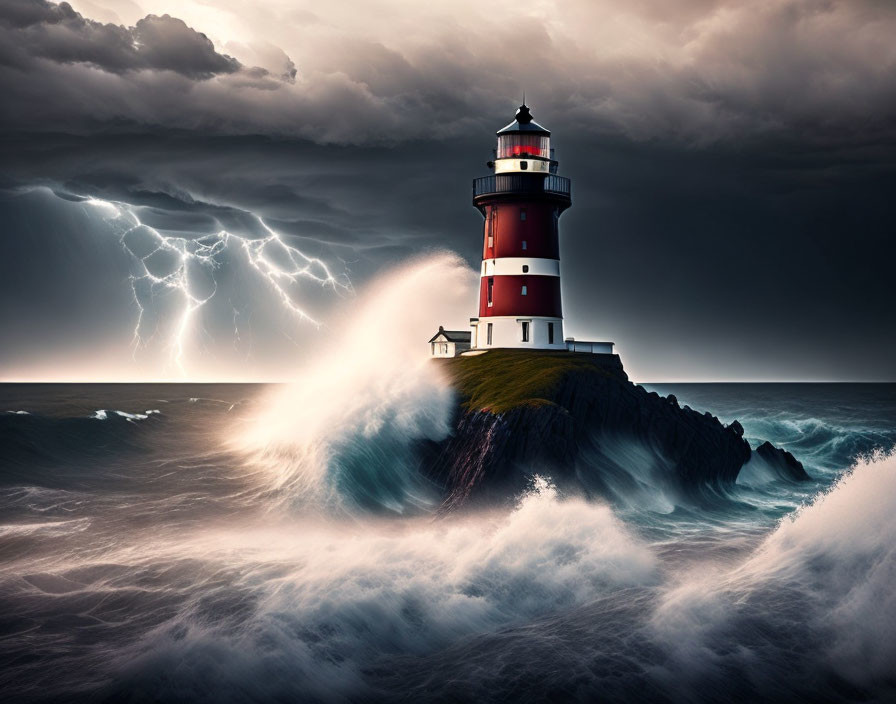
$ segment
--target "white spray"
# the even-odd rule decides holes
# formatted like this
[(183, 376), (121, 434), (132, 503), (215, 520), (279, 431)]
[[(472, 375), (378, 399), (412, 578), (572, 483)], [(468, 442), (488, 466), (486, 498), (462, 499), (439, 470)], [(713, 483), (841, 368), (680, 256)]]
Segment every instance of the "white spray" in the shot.
[(409, 442), (423, 438), (438, 440), (448, 434), (453, 394), (429, 355), (427, 342), (440, 323), (457, 326), (467, 319), (475, 294), (475, 273), (454, 254), (440, 253), (404, 264), (382, 276), (357, 298), (356, 305), (343, 318), (328, 325), (335, 332), (311, 362), (301, 367), (294, 382), (276, 391), (263, 401), (263, 411), (251, 421), (237, 440), (239, 448), (249, 453), (252, 464), (262, 468), (264, 484), (291, 501), (317, 505), (344, 501), (333, 489), (358, 492), (396, 512), (403, 512), (405, 502), (420, 505), (430, 501), (411, 480)]

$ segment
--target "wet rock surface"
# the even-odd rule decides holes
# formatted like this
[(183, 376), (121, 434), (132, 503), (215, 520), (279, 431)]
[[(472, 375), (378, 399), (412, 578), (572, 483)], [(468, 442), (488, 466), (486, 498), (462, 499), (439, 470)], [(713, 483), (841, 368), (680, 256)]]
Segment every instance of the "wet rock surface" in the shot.
[(766, 441), (759, 446), (753, 451), (777, 472), (779, 476), (795, 481), (808, 481), (810, 478), (803, 466), (790, 452), (773, 446), (770, 442)]
[[(737, 420), (726, 426), (711, 414), (680, 406), (674, 395), (663, 397), (629, 381), (618, 356), (510, 350), (493, 350), (480, 357), (447, 359), (446, 370), (454, 380), (459, 402), (452, 434), (429, 453), (428, 474), (446, 490), (445, 509), (453, 509), (471, 502), (502, 500), (523, 490), (534, 473), (551, 476), (557, 483), (599, 495), (635, 465), (648, 474), (647, 483), (691, 494), (722, 489), (734, 483), (742, 466), (751, 458), (751, 449)], [(481, 389), (490, 374), (502, 374), (502, 385), (514, 382), (505, 364), (525, 375), (551, 371), (531, 387), (532, 397), (520, 392), (497, 408), (489, 406), (489, 392)], [(809, 479), (802, 466), (791, 454), (765, 443), (756, 451), (784, 475), (793, 479)], [(527, 379), (519, 378), (519, 384), (525, 386)]]

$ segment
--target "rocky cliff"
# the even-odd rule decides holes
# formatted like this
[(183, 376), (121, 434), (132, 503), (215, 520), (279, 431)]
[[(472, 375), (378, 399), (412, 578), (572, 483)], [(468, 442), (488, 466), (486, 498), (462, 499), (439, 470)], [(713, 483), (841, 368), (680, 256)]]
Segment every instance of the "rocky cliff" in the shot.
[[(569, 484), (588, 493), (603, 494), (660, 485), (666, 491), (698, 494), (718, 490), (734, 483), (742, 466), (750, 459), (752, 452), (737, 421), (726, 426), (710, 414), (680, 406), (674, 396), (662, 397), (629, 381), (618, 356), (523, 350), (493, 350), (481, 355), (432, 362), (443, 365), (458, 393), (459, 403), (451, 436), (434, 448), (428, 463), (430, 477), (446, 489), (445, 509), (452, 509), (473, 501), (492, 500), (512, 496), (524, 488), (533, 472), (549, 474), (559, 485)], [(764, 460), (777, 466), (781, 474), (795, 480), (807, 478), (801, 464), (790, 454), (766, 444), (759, 448)]]

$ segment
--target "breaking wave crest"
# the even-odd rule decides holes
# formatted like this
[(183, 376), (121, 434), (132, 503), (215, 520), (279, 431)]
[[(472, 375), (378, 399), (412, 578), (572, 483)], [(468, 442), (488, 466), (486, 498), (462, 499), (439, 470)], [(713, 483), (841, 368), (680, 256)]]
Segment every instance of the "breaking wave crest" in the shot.
[(746, 426), (755, 435), (754, 443), (770, 438), (802, 459), (805, 464), (829, 471), (839, 471), (857, 457), (877, 449), (887, 449), (892, 446), (893, 428), (884, 426), (877, 427), (866, 420), (842, 420), (840, 424), (834, 424), (827, 420), (814, 417), (795, 418), (780, 414), (770, 414), (762, 419), (746, 419)]
[(381, 511), (401, 513), (433, 507), (435, 494), (417, 471), (417, 442), (442, 439), (449, 433), (453, 399), (451, 389), (430, 361), (426, 342), (432, 334), (434, 321), (463, 321), (474, 274), (457, 256), (445, 253), (407, 263), (377, 280), (363, 296), (363, 303), (338, 325), (341, 330), (316, 359), (302, 367), (296, 381), (265, 399), (263, 412), (245, 427), (235, 445), (248, 456), (250, 470), (257, 469), (264, 490), (280, 504)]
[[(194, 556), (197, 577), (205, 582), (204, 599), (182, 598), (173, 616), (120, 658), (119, 687), (110, 698), (151, 686), (157, 701), (217, 701), (293, 697), (338, 700), (368, 692), (363, 675), (389, 657), (428, 653), (459, 639), (579, 605), (621, 588), (656, 582), (657, 562), (647, 547), (627, 531), (607, 507), (561, 497), (548, 481), (537, 479), (512, 512), (444, 522), (414, 520), (359, 526), (324, 523), (212, 532), (159, 547), (155, 554), (129, 566), (132, 571), (154, 570), (154, 559), (166, 565), (169, 555)], [(235, 572), (231, 587), (215, 586), (221, 572)]]
[(664, 595), (652, 623), (660, 640), (674, 645), (675, 664), (692, 679), (724, 681), (735, 673), (752, 672), (750, 687), (760, 695), (782, 699), (824, 684), (840, 691), (844, 700), (855, 697), (875, 700), (895, 685), (893, 665), (896, 659), (896, 547), (896, 455), (879, 452), (861, 459), (828, 491), (781, 522), (748, 559), (732, 569), (716, 568), (700, 579), (687, 579)]

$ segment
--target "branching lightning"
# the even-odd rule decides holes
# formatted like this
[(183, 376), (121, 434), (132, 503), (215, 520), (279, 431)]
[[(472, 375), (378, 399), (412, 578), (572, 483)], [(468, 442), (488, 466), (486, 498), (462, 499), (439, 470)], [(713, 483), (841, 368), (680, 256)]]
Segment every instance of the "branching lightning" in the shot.
[[(323, 260), (307, 255), (288, 243), (259, 216), (254, 216), (265, 234), (258, 238), (242, 236), (223, 229), (216, 233), (194, 238), (164, 234), (140, 220), (137, 206), (121, 202), (90, 198), (83, 201), (88, 205), (98, 208), (106, 221), (121, 223), (119, 241), (136, 266), (129, 278), (130, 287), (138, 312), (132, 340), (134, 355), (155, 335), (155, 330), (147, 337), (145, 290), (151, 300), (163, 292), (176, 294), (182, 302), (167, 346), (172, 363), (184, 374), (185, 342), (192, 333), (197, 312), (214, 297), (218, 289), (215, 273), (222, 265), (223, 253), (232, 247), (239, 247), (244, 253), (250, 266), (271, 289), (285, 310), (298, 320), (320, 327), (321, 323), (293, 299), (289, 287), (303, 280), (332, 289), (337, 293), (352, 293), (352, 283), (344, 276), (334, 276)], [(211, 283), (207, 290), (201, 290), (199, 272), (206, 273)], [(132, 241), (133, 233), (138, 231), (150, 236), (149, 247), (145, 237)], [(236, 312), (234, 308), (234, 326), (237, 336)]]

